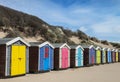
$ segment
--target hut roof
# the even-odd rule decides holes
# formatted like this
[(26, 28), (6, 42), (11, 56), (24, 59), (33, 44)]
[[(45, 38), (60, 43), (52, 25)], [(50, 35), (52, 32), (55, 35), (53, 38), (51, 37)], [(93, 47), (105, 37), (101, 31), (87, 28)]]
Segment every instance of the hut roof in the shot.
[(69, 47), (67, 43), (53, 43), (52, 45), (56, 48), (61, 48), (65, 46), (66, 46), (70, 49), (71, 49), (70, 46)]
[(101, 51), (101, 47), (97, 46), (96, 49), (97, 50), (99, 50), (100, 49)]
[(96, 48), (92, 45), (88, 44), (82, 44), (80, 45), (84, 48), (89, 48), (90, 50), (93, 46), (94, 50)]
[(107, 48), (102, 48), (102, 50), (107, 50)]
[(45, 42), (30, 42), (31, 47), (32, 46), (36, 46), (41, 47), (48, 44), (49, 45), (53, 48), (55, 47), (50, 43), (47, 41)]
[(82, 46), (80, 45), (70, 45), (70, 48), (73, 49), (82, 48), (80, 49), (84, 50)]
[(107, 51), (111, 51), (111, 49), (109, 48), (107, 48)]
[(16, 41), (20, 41), (19, 40), (25, 44), (25, 45), (30, 46), (30, 45), (21, 38), (19, 37), (15, 37), (17, 38), (1, 38), (0, 40), (0, 44), (3, 44), (10, 45), (16, 42)]

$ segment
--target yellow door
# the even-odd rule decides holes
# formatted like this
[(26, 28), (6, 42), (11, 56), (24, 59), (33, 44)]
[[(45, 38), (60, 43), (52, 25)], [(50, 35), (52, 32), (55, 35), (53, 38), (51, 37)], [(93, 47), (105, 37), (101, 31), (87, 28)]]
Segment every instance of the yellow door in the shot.
[(101, 55), (100, 50), (97, 50), (97, 54), (96, 52), (97, 56), (97, 64), (100, 64), (101, 60)]
[(118, 62), (118, 52), (116, 52), (116, 62)]
[(18, 62), (18, 54), (19, 54), (18, 50), (18, 46), (12, 46), (11, 57), (11, 76), (19, 75), (18, 74), (18, 67), (19, 69), (18, 65), (19, 67)]
[(26, 47), (24, 46), (19, 46), (19, 59), (18, 57), (19, 61), (19, 74), (25, 74), (26, 72)]
[(11, 61), (11, 76), (19, 75), (27, 73), (26, 72), (26, 47), (21, 45), (13, 45), (12, 48)]

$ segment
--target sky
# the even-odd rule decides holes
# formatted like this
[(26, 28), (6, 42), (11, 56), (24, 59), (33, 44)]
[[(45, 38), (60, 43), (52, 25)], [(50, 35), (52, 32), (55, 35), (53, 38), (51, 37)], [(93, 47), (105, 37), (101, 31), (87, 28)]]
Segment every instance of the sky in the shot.
[(106, 40), (111, 41), (120, 42), (120, 0), (0, 0), (0, 5), (3, 5), (11, 8), (17, 10), (33, 15), (34, 15), (40, 18), (48, 23), (52, 25), (62, 26), (65, 28), (70, 29), (74, 31), (78, 30), (78, 29), (84, 32), (88, 35), (94, 37), (96, 37), (101, 40)]

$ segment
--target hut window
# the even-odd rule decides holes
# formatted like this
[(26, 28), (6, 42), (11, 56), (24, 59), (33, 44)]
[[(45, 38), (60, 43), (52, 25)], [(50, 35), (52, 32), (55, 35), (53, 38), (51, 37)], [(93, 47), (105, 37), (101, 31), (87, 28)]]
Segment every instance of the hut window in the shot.
[(45, 56), (43, 57), (48, 58), (49, 52), (49, 48), (47, 46), (45, 49)]

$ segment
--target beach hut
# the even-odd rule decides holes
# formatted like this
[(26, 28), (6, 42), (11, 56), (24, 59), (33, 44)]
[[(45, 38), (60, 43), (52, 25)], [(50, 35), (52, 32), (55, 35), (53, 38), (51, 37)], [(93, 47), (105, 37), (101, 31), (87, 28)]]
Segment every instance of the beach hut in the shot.
[(29, 63), (29, 47), (30, 45), (21, 38), (19, 37), (15, 37), (17, 38), (6, 38), (0, 39), (0, 77), (11, 77), (15, 76), (24, 75), (27, 73), (28, 73), (29, 69), (28, 70), (29, 65), (28, 67)]
[(112, 57), (112, 61), (113, 63), (116, 62), (116, 56), (115, 49), (112, 49), (111, 52)]
[(95, 47), (92, 45), (85, 44), (81, 44), (81, 45), (84, 49), (84, 53), (82, 54), (84, 54), (83, 59), (84, 63), (83, 61), (84, 65), (85, 66), (90, 66), (95, 64)]
[(54, 52), (54, 70), (65, 69), (69, 68), (70, 66), (70, 50), (71, 48), (67, 45), (69, 44), (63, 43), (54, 43), (53, 46), (55, 47)]
[(84, 48), (83, 50), (82, 46), (78, 45), (71, 45), (70, 48), (71, 48), (70, 53), (70, 66), (71, 68), (78, 67), (82, 67), (83, 65), (83, 54)]
[(99, 64), (101, 64), (101, 49), (98, 45), (96, 48), (96, 62), (97, 66)]
[(106, 58), (107, 54), (106, 56), (107, 52), (107, 48), (102, 48), (101, 57), (101, 63), (104, 64), (106, 63), (106, 60), (107, 56)]
[(118, 62), (118, 49), (116, 49), (115, 52), (116, 58), (116, 62)]
[(107, 50), (107, 63), (111, 63), (112, 61), (111, 49), (109, 47)]
[(30, 46), (31, 45), (29, 49), (29, 72), (31, 73), (44, 72), (49, 71), (53, 69), (53, 63), (54, 53), (54, 49), (53, 45), (52, 45), (48, 42), (47, 41), (42, 43), (40, 42), (30, 42)]

